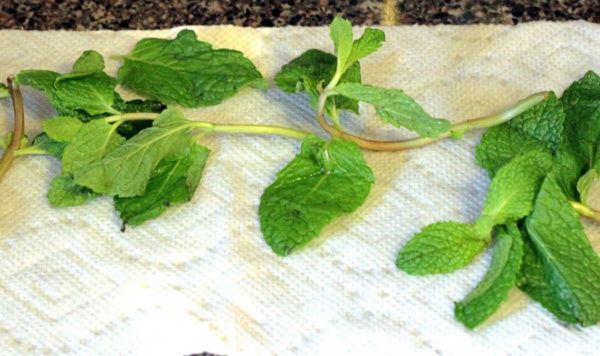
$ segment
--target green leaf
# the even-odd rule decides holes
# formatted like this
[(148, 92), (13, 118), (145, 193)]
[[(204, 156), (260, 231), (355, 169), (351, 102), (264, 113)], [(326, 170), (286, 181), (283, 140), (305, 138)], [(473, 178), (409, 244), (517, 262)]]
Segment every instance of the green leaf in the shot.
[(107, 154), (125, 142), (124, 138), (116, 133), (117, 125), (112, 125), (103, 120), (94, 120), (90, 122), (83, 124), (64, 151), (62, 162), (62, 172), (73, 175), (76, 183), (80, 185), (87, 185), (89, 177), (88, 174), (92, 165), (97, 163)]
[(57, 141), (66, 142), (71, 142), (79, 130), (84, 125), (79, 119), (71, 117), (60, 116), (54, 118), (42, 121), (42, 127), (45, 133), (51, 138)]
[(560, 301), (555, 296), (548, 282), (545, 277), (546, 271), (543, 263), (528, 235), (526, 230), (521, 230), (524, 240), (524, 256), (521, 273), (521, 280), (519, 286), (529, 297), (538, 302), (544, 307), (556, 316), (560, 320), (570, 323), (577, 323), (577, 319), (569, 313), (562, 310)]
[(301, 152), (278, 173), (275, 182), (267, 188), (261, 198), (259, 210), (261, 228), (264, 238), (275, 253), (283, 256), (306, 244), (320, 233), (322, 228), (340, 215), (353, 212), (364, 202), (374, 181), (373, 173), (365, 161), (358, 146), (354, 143), (335, 138), (328, 142), (314, 136), (310, 136), (303, 140)]
[(347, 60), (346, 67), (348, 67), (354, 63), (371, 54), (378, 50), (382, 45), (385, 40), (385, 33), (378, 29), (367, 28), (361, 37), (353, 42), (352, 48)]
[(138, 196), (144, 194), (152, 172), (161, 160), (167, 156), (185, 151), (191, 146), (190, 130), (191, 126), (189, 121), (184, 118), (181, 113), (174, 109), (166, 109), (154, 122), (152, 127), (145, 129), (126, 142), (110, 152), (99, 162), (90, 167), (81, 179), (76, 179), (77, 183), (88, 187), (99, 193), (124, 197)]
[(60, 80), (67, 78), (74, 77), (80, 75), (85, 75), (104, 70), (105, 65), (103, 57), (97, 51), (89, 50), (84, 52), (76, 61), (73, 65), (72, 70), (70, 74), (63, 75)]
[(104, 64), (102, 57), (95, 51), (87, 51), (75, 62), (72, 73), (60, 74), (55, 72), (43, 70), (23, 70), (17, 76), (17, 83), (31, 87), (45, 94), (59, 114), (65, 116), (76, 116), (75, 111), (84, 112), (90, 115), (109, 114), (115, 114), (119, 112), (113, 107), (117, 95), (115, 91), (116, 80), (103, 72)]
[(47, 70), (23, 70), (17, 74), (16, 79), (16, 83), (22, 86), (29, 86), (49, 96), (54, 93), (54, 83), (56, 79), (60, 76), (60, 73), (55, 72)]
[(89, 74), (73, 76), (65, 75), (58, 78), (54, 85), (56, 98), (60, 101), (61, 108), (65, 110), (83, 110), (92, 115), (102, 114), (105, 113), (116, 114), (119, 112), (113, 107), (115, 96), (115, 90), (116, 83), (115, 79), (100, 71)]
[(553, 153), (557, 150), (562, 139), (565, 116), (562, 104), (552, 92), (545, 100), (509, 121), (503, 124), (487, 129), (476, 149), (476, 159), (479, 165), (488, 171), (491, 177), (505, 164), (518, 155), (535, 148), (545, 147)]
[[(311, 99), (311, 104), (316, 110), (319, 94), (318, 85), (324, 86), (331, 81), (335, 73), (337, 60), (334, 55), (315, 49), (310, 49), (284, 66), (275, 77), (275, 82), (278, 87), (284, 91), (292, 93), (301, 92), (306, 92)], [(332, 114), (333, 107), (338, 110), (346, 110), (351, 112), (358, 113), (358, 101), (340, 96), (332, 96), (327, 99), (327, 103), (326, 107), (328, 114)], [(355, 63), (347, 69), (340, 79), (339, 83), (353, 82), (356, 83), (361, 83), (361, 75), (359, 63)]]
[(508, 163), (498, 170), (491, 183), (482, 212), (475, 226), (477, 236), (481, 238), (488, 238), (494, 225), (502, 225), (510, 221), (516, 221), (528, 215), (532, 211), (535, 198), (543, 179), (549, 172), (553, 163), (551, 154), (546, 149), (535, 149), (514, 158)]
[(204, 168), (210, 152), (211, 151), (206, 148), (197, 144), (193, 145), (188, 156), (190, 163), (187, 173), (186, 178), (186, 184), (191, 196), (195, 192), (198, 186), (201, 179)]
[(576, 146), (570, 140), (568, 136), (564, 136), (560, 146), (555, 155), (554, 159), (555, 163), (552, 172), (556, 179), (557, 183), (565, 194), (570, 199), (576, 199), (577, 195), (576, 183), (583, 173), (583, 170), (586, 164), (576, 152)]
[(598, 188), (598, 184), (600, 181), (600, 174), (596, 168), (592, 168), (578, 180), (577, 185), (577, 190), (579, 194), (581, 202), (585, 204), (589, 204), (589, 195), (593, 188)]
[(0, 99), (2, 99), (10, 96), (10, 94), (8, 88), (5, 84), (1, 83), (0, 84)]
[(427, 114), (419, 104), (401, 90), (395, 89), (388, 89), (356, 83), (341, 83), (335, 89), (336, 92), (345, 97), (365, 102), (373, 105), (379, 117), (385, 122), (397, 127), (404, 127), (417, 133), (421, 136), (428, 137), (436, 137), (450, 129), (451, 124), (448, 120), (434, 118)]
[(166, 103), (175, 103), (188, 107), (193, 107), (215, 105), (232, 96), (245, 86), (265, 87), (266, 83), (252, 62), (243, 56), (242, 52), (226, 49), (213, 49), (211, 45), (205, 42), (198, 41), (194, 32), (190, 30), (182, 30), (174, 40), (169, 40), (154, 38), (143, 39), (137, 43), (133, 51), (124, 57), (124, 63), (118, 73), (118, 80), (125, 86), (146, 97), (159, 100)]
[(190, 201), (198, 185), (209, 151), (204, 146), (194, 145), (187, 152), (168, 156), (163, 159), (153, 171), (147, 185), (146, 192), (141, 196), (125, 198), (115, 197), (115, 206), (124, 224), (137, 225), (159, 216), (169, 207), (175, 204)]
[(341, 75), (351, 63), (347, 63), (353, 48), (353, 35), (351, 22), (337, 15), (329, 26), (330, 32), (330, 37), (334, 43), (337, 60), (337, 68)]
[(442, 221), (427, 226), (411, 238), (407, 244), (403, 246), (396, 259), (396, 267), (411, 275), (421, 275), (447, 273), (457, 270), (471, 263), (475, 257), (481, 253), (487, 245), (487, 241), (476, 238), (472, 225), (449, 221)]
[(98, 196), (89, 189), (76, 184), (70, 175), (62, 175), (54, 178), (51, 183), (47, 196), (50, 203), (56, 207), (66, 207), (80, 205)]
[(600, 321), (600, 267), (600, 258), (594, 251), (585, 234), (577, 213), (573, 208), (551, 174), (544, 181), (537, 198), (533, 212), (527, 219), (527, 230), (535, 251), (542, 261), (544, 272), (544, 279), (547, 283), (548, 293), (547, 297), (552, 298), (555, 306), (560, 310), (559, 317), (564, 318), (565, 314), (584, 326), (593, 325)]
[(16, 83), (22, 86), (29, 86), (41, 92), (48, 97), (53, 107), (58, 110), (61, 106), (59, 100), (56, 98), (55, 93), (54, 83), (61, 73), (45, 70), (24, 70), (16, 75)]
[(485, 132), (476, 148), (476, 159), (478, 164), (487, 171), (492, 178), (498, 170), (515, 157), (532, 150), (544, 147), (539, 141), (523, 133), (512, 128), (508, 125), (503, 124), (489, 129)]
[(565, 126), (565, 132), (575, 146), (577, 154), (589, 165), (593, 162), (597, 148), (596, 145), (600, 135), (600, 76), (590, 70), (582, 79), (573, 83), (564, 93), (562, 99), (564, 106), (566, 115)]
[[(589, 195), (593, 188), (597, 188), (600, 181), (600, 155), (596, 154), (594, 160), (590, 169), (582, 176), (577, 180), (576, 188), (579, 195), (579, 200), (585, 204), (588, 204)], [(566, 166), (562, 165), (560, 167), (561, 170), (565, 170)]]
[(49, 137), (46, 133), (42, 133), (35, 137), (32, 145), (41, 149), (45, 151), (50, 155), (56, 158), (61, 159), (66, 148), (68, 144), (67, 142), (63, 142), (55, 140)]
[(475, 328), (482, 323), (497, 311), (503, 301), (507, 299), (509, 291), (515, 286), (519, 275), (523, 259), (523, 241), (519, 230), (513, 222), (504, 227), (498, 227), (491, 263), (486, 274), (474, 290), (470, 293), (460, 302), (456, 303), (455, 308), (455, 318), (471, 329)]

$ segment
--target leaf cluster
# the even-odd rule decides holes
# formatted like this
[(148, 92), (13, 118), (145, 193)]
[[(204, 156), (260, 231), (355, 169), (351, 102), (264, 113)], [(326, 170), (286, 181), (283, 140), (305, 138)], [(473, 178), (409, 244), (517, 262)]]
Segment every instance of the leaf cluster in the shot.
[(487, 273), (471, 293), (455, 305), (455, 317), (469, 328), (477, 327), (495, 313), (512, 288), (519, 288), (561, 320), (586, 326), (600, 322), (600, 258), (594, 250), (586, 236), (578, 215), (571, 202), (575, 200), (585, 201), (591, 186), (597, 183), (598, 146), (600, 142), (600, 77), (591, 71), (569, 87), (560, 99), (551, 93), (545, 100), (508, 122), (491, 128), (486, 131), (476, 149), (476, 160), (491, 176), (491, 184), (480, 216), (474, 223), (442, 222), (431, 224), (414, 236), (401, 250), (396, 261), (398, 267), (408, 273), (418, 275), (452, 272), (467, 265), (493, 242), (492, 259)]

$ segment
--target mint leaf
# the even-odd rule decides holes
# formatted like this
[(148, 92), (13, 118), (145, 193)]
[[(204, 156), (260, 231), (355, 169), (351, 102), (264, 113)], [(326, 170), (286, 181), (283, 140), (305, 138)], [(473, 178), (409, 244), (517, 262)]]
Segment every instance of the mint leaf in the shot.
[(592, 190), (592, 187), (597, 187), (596, 185), (599, 181), (600, 177), (600, 173), (594, 168), (592, 168), (578, 180), (577, 186), (577, 190), (579, 193), (580, 199), (582, 203), (587, 204), (589, 203), (588, 199), (590, 191)]
[(47, 196), (50, 203), (56, 207), (66, 207), (80, 205), (96, 197), (97, 195), (89, 189), (76, 184), (70, 175), (62, 175), (54, 178), (51, 183)]
[(428, 137), (436, 137), (450, 129), (451, 124), (448, 120), (434, 118), (427, 114), (419, 104), (401, 90), (395, 89), (388, 89), (356, 83), (341, 83), (334, 90), (339, 94), (350, 99), (362, 101), (373, 105), (379, 117), (385, 122), (397, 127), (404, 127), (417, 133), (421, 136)]
[(196, 190), (200, 182), (210, 151), (206, 148), (200, 145), (196, 144), (191, 147), (190, 152), (187, 159), (188, 159), (190, 163), (187, 172), (185, 182), (191, 197)]
[(55, 72), (47, 70), (23, 70), (17, 74), (16, 79), (16, 83), (22, 86), (29, 86), (43, 93), (48, 96), (53, 95), (54, 91), (54, 83), (56, 79), (60, 76), (60, 73)]
[(153, 122), (153, 126), (143, 130), (132, 138), (108, 153), (101, 161), (96, 163), (88, 169), (84, 176), (78, 178), (76, 175), (76, 183), (92, 188), (95, 192), (124, 197), (129, 197), (143, 195), (152, 172), (161, 160), (167, 156), (179, 153), (189, 148), (191, 144), (190, 129), (190, 123), (177, 110), (167, 109)]
[(123, 198), (115, 197), (115, 206), (124, 224), (137, 225), (159, 216), (169, 207), (175, 204), (190, 201), (198, 185), (209, 151), (204, 147), (195, 144), (187, 152), (168, 156), (163, 159), (152, 172), (144, 194), (136, 197)]
[(56, 98), (55, 93), (54, 83), (61, 73), (45, 70), (24, 70), (16, 75), (16, 83), (22, 86), (29, 86), (43, 93), (49, 100), (54, 108), (58, 110), (61, 106), (60, 101)]
[(79, 130), (84, 125), (78, 118), (60, 116), (42, 121), (42, 127), (45, 133), (51, 138), (57, 141), (66, 142), (70, 142), (75, 136)]
[(74, 175), (76, 184), (83, 185), (87, 185), (89, 176), (88, 175), (92, 165), (99, 162), (106, 154), (125, 142), (125, 139), (116, 133), (117, 126), (107, 123), (103, 120), (94, 120), (90, 122), (83, 124), (72, 139), (70, 143), (65, 149), (62, 161), (62, 172)]
[(102, 71), (104, 67), (104, 61), (98, 53), (93, 51), (87, 51), (75, 62), (72, 73), (60, 74), (55, 72), (43, 70), (23, 70), (17, 76), (17, 82), (21, 85), (30, 86), (44, 93), (61, 116), (76, 116), (73, 111), (82, 111), (90, 115), (109, 114), (115, 114), (119, 112), (114, 107), (116, 95), (115, 91), (116, 81)]
[(577, 195), (576, 183), (583, 173), (583, 167), (586, 165), (581, 156), (578, 155), (576, 146), (571, 141), (569, 137), (565, 136), (555, 155), (554, 159), (555, 163), (552, 172), (555, 177), (557, 183), (561, 188), (565, 195), (571, 199), (576, 199)]
[(460, 302), (456, 303), (455, 308), (455, 317), (470, 329), (477, 327), (497, 311), (501, 303), (507, 299), (509, 291), (516, 285), (523, 259), (523, 241), (519, 230), (513, 222), (504, 227), (498, 227), (496, 235), (492, 260), (486, 274), (474, 290), (470, 293)]
[(347, 60), (346, 64), (346, 68), (365, 57), (373, 53), (379, 49), (382, 45), (385, 40), (385, 33), (378, 29), (367, 28), (361, 37), (353, 42), (352, 48)]
[[(588, 201), (589, 195), (593, 188), (597, 188), (600, 181), (600, 155), (596, 155), (593, 163), (591, 168), (582, 176), (578, 180), (576, 185), (577, 191), (579, 194), (580, 201), (587, 205)], [(560, 168), (564, 169), (564, 166)]]
[(353, 45), (353, 35), (351, 22), (337, 15), (329, 26), (330, 32), (330, 37), (334, 43), (337, 60), (337, 71), (342, 75), (350, 64), (348, 60), (351, 54)]
[[(318, 86), (324, 86), (332, 80), (336, 70), (336, 56), (316, 49), (310, 49), (284, 66), (275, 77), (275, 82), (278, 87), (288, 93), (306, 92), (309, 96), (311, 100), (311, 104), (316, 110), (319, 94)], [(338, 110), (346, 110), (351, 112), (358, 113), (358, 101), (340, 96), (332, 96), (327, 99), (326, 107), (328, 114), (332, 114), (333, 107)], [(340, 83), (352, 82), (361, 83), (361, 75), (359, 63), (355, 63), (347, 69), (340, 79)]]
[(577, 323), (577, 319), (569, 313), (562, 310), (560, 300), (556, 298), (545, 276), (546, 271), (543, 263), (528, 235), (526, 230), (521, 231), (525, 239), (524, 252), (524, 256), (519, 287), (522, 290), (531, 298), (539, 303), (553, 314), (559, 319), (569, 323)]
[(484, 239), (490, 235), (493, 226), (505, 224), (510, 221), (516, 221), (528, 215), (532, 211), (535, 198), (543, 179), (549, 172), (553, 165), (552, 156), (544, 149), (535, 149), (514, 158), (508, 163), (498, 170), (491, 183), (482, 212), (475, 226), (477, 236)]
[(479, 166), (485, 169), (488, 173), (490, 177), (494, 176), (498, 170), (512, 159), (517, 156), (532, 150), (538, 149), (543, 147), (542, 143), (526, 134), (516, 130), (507, 125), (503, 124), (486, 130), (476, 148), (476, 160)]
[(505, 164), (518, 155), (535, 148), (545, 147), (553, 153), (558, 149), (563, 136), (563, 130), (565, 115), (562, 104), (552, 92), (548, 98), (520, 115), (503, 124), (487, 129), (476, 149), (476, 159), (478, 164), (492, 176)]
[(578, 216), (551, 174), (544, 181), (536, 200), (533, 212), (527, 219), (527, 230), (535, 251), (542, 261), (544, 272), (544, 278), (547, 284), (547, 297), (552, 298), (556, 307), (560, 310), (559, 317), (565, 314), (574, 319), (584, 326), (596, 324), (600, 319), (600, 257), (595, 253), (586, 236)]
[(166, 103), (175, 103), (188, 107), (193, 107), (215, 105), (232, 96), (245, 86), (265, 87), (266, 83), (252, 62), (245, 57), (238, 51), (226, 49), (213, 49), (211, 45), (205, 42), (198, 41), (194, 32), (190, 30), (182, 30), (174, 40), (151, 38), (143, 39), (137, 43), (133, 51), (124, 57), (124, 62), (118, 73), (118, 79), (120, 83), (140, 94), (152, 99), (156, 99)]
[(445, 273), (451, 272), (461, 268), (472, 262), (474, 258), (484, 250), (487, 245), (487, 241), (476, 238), (472, 225), (449, 221), (442, 221), (427, 226), (417, 234), (401, 249), (396, 260), (396, 267), (411, 275), (421, 275)]
[(56, 98), (60, 101), (61, 108), (65, 110), (83, 110), (92, 115), (102, 114), (104, 113), (115, 114), (119, 112), (113, 107), (115, 95), (114, 91), (116, 84), (115, 79), (100, 71), (82, 76), (70, 77), (67, 75), (58, 78), (54, 85)]
[(337, 58), (336, 71), (341, 75), (352, 65), (380, 48), (385, 39), (385, 35), (383, 31), (377, 29), (367, 28), (361, 37), (353, 42), (353, 35), (351, 22), (341, 17), (336, 16), (330, 25), (330, 36), (334, 44)]
[(359, 148), (355, 143), (335, 138), (330, 141), (325, 141), (315, 136), (309, 136), (303, 141), (300, 153), (279, 172), (275, 181), (266, 189), (261, 198), (259, 210), (261, 229), (265, 240), (275, 253), (282, 256), (287, 255), (307, 243), (319, 234), (323, 227), (342, 214), (353, 212), (364, 202), (374, 181), (373, 173), (363, 158)]
[(564, 106), (566, 115), (565, 126), (565, 132), (575, 146), (577, 154), (589, 165), (595, 158), (596, 147), (600, 134), (600, 76), (589, 70), (582, 79), (573, 83), (564, 93), (562, 99)]
[(83, 52), (73, 65), (71, 74), (62, 75), (62, 79), (74, 77), (84, 75), (91, 74), (98, 71), (103, 71), (105, 67), (104, 58), (97, 52), (92, 50), (88, 50)]

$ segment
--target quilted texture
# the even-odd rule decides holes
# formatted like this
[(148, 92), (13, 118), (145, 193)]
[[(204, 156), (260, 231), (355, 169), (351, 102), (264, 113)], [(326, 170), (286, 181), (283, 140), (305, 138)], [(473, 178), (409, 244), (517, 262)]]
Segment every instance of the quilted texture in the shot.
[[(594, 354), (600, 344), (600, 327), (577, 329), (561, 325), (546, 311), (515, 293), (510, 316), (476, 332), (470, 332), (453, 319), (453, 301), (461, 300), (483, 275), (490, 258), (486, 254), (465, 270), (446, 276), (413, 278), (395, 269), (394, 260), (399, 249), (419, 228), (438, 220), (472, 221), (480, 211), (489, 181), (484, 171), (475, 165), (474, 149), (481, 132), (472, 132), (459, 141), (450, 140), (406, 153), (365, 153), (377, 180), (365, 204), (356, 213), (336, 220), (308, 247), (284, 259), (273, 254), (260, 235), (257, 212), (261, 192), (299, 149), (298, 141), (275, 137), (222, 136), (208, 138), (205, 144), (213, 150), (200, 188), (191, 203), (175, 207), (159, 219), (122, 233), (109, 199), (100, 199), (80, 207), (57, 209), (49, 206), (45, 194), (51, 179), (60, 172), (58, 162), (51, 158), (21, 158), (0, 184), (0, 354), (180, 354), (204, 351), (235, 354), (410, 354)], [(553, 90), (559, 93), (590, 69), (600, 71), (600, 26), (582, 22), (563, 23), (533, 23), (516, 26), (429, 27), (421, 26), (384, 28), (388, 40), (382, 49), (362, 62), (364, 83), (401, 88), (416, 98), (433, 117), (445, 117), (454, 122), (495, 112), (536, 91)], [(0, 31), (0, 75), (5, 76), (27, 67), (67, 71), (82, 50), (95, 49), (106, 56), (127, 53), (138, 39), (149, 36), (174, 37), (178, 29), (153, 32), (34, 32)], [(281, 66), (310, 47), (332, 51), (326, 28), (251, 29), (228, 27), (194, 27), (200, 39), (212, 42), (217, 47), (242, 50), (270, 80)], [(306, 98), (272, 89), (266, 91), (246, 90), (217, 107), (185, 111), (188, 116), (220, 122), (254, 122), (284, 125), (321, 134)], [(370, 107), (362, 106), (360, 119), (348, 114), (342, 120), (349, 130), (384, 138), (409, 136), (406, 131), (382, 127)], [(41, 119), (52, 116), (52, 110), (42, 96), (25, 88), (28, 134), (39, 133)], [(9, 101), (1, 102), (0, 129), (5, 133), (12, 121)], [(586, 222), (588, 232), (597, 245), (600, 226)], [(108, 72), (114, 75), (119, 63), (109, 59)]]

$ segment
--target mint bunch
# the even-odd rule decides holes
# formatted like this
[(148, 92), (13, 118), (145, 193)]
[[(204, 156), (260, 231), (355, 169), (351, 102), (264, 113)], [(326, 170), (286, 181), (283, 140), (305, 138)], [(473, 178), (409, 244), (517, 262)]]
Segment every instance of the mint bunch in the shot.
[(402, 248), (396, 261), (397, 267), (411, 274), (420, 275), (451, 272), (467, 265), (492, 243), (492, 259), (488, 272), (480, 283), (463, 301), (456, 303), (455, 317), (469, 328), (477, 327), (495, 313), (512, 288), (520, 288), (561, 320), (586, 326), (600, 322), (600, 257), (592, 248), (578, 217), (591, 209), (584, 205), (589, 187), (597, 180), (596, 169), (600, 139), (600, 77), (591, 71), (580, 80), (572, 84), (559, 100), (553, 93), (544, 100), (510, 121), (486, 131), (476, 149), (477, 163), (488, 172), (492, 180), (480, 217), (474, 223), (440, 222), (426, 227)]
[[(580, 215), (600, 220), (600, 214), (586, 205), (590, 191), (600, 180), (600, 78), (592, 72), (571, 86), (559, 100), (553, 93), (535, 93), (501, 113), (456, 123), (429, 115), (414, 99), (400, 89), (379, 87), (362, 83), (360, 61), (377, 51), (386, 39), (382, 30), (368, 28), (355, 40), (350, 22), (337, 16), (329, 27), (333, 53), (311, 48), (282, 67), (273, 80), (281, 91), (307, 95), (325, 136), (284, 127), (246, 123), (224, 124), (187, 118), (181, 109), (216, 105), (247, 88), (265, 89), (268, 84), (254, 64), (239, 51), (218, 48), (199, 40), (193, 31), (183, 30), (173, 39), (146, 38), (138, 42), (129, 54), (123, 56), (116, 78), (106, 73), (103, 55), (91, 50), (83, 53), (67, 74), (44, 70), (24, 70), (0, 87), (0, 98), (11, 96), (16, 124), (12, 133), (0, 137), (0, 179), (16, 158), (26, 155), (48, 155), (60, 161), (61, 173), (49, 184), (48, 201), (55, 207), (75, 207), (102, 196), (110, 196), (124, 225), (138, 225), (164, 214), (170, 207), (190, 201), (200, 187), (204, 168), (209, 163), (210, 150), (201, 143), (207, 134), (277, 135), (302, 140), (299, 152), (276, 176), (261, 196), (258, 214), (264, 241), (277, 255), (285, 256), (307, 245), (340, 216), (355, 212), (366, 200), (376, 180), (361, 150), (396, 151), (421, 147), (446, 138), (459, 138), (469, 130), (488, 128), (476, 150), (477, 161), (493, 178), (480, 216), (473, 223), (439, 222), (423, 228), (398, 254), (397, 267), (413, 275), (444, 273), (463, 268), (492, 244), (492, 262), (483, 280), (464, 300), (456, 304), (456, 318), (471, 328), (478, 326), (497, 310), (512, 288), (520, 288), (562, 320), (583, 325), (596, 324), (600, 318), (600, 259), (590, 246), (579, 220)], [(350, 117), (360, 114), (360, 103), (371, 105), (382, 123), (414, 132), (412, 139), (393, 141), (367, 139), (344, 129), (339, 114), (346, 111)], [(24, 136), (25, 117), (19, 84), (43, 92), (57, 113), (42, 122), (43, 131), (32, 140)], [(120, 85), (141, 96), (126, 102), (117, 92)]]

